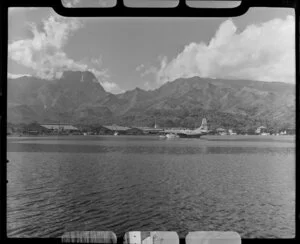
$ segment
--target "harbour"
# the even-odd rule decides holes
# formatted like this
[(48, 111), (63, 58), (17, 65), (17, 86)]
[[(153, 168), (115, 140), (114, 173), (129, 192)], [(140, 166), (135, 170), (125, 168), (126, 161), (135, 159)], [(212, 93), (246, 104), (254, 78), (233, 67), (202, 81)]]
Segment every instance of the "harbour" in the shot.
[(8, 217), (7, 224), (9, 237), (58, 237), (67, 231), (108, 230), (113, 231), (118, 237), (131, 230), (162, 230), (176, 231), (181, 238), (189, 231), (209, 230), (216, 231), (235, 231), (245, 238), (284, 238), (292, 238), (295, 234), (294, 216), (295, 212), (295, 136), (204, 136), (199, 139), (162, 140), (157, 136), (102, 136), (17, 137), (8, 139), (8, 184), (7, 209)]
[[(197, 9), (189, 3), (198, 1), (182, 1), (164, 17), (167, 6), (149, 18), (130, 7), (127, 0), (116, 4), (116, 10), (126, 6), (138, 14), (120, 18), (108, 11), (109, 18), (70, 17), (60, 15), (52, 7), (9, 7), (6, 12), (8, 24), (7, 63), (3, 70), (8, 74), (3, 83), (3, 131), (6, 141), (3, 169), (6, 196), (6, 234), (10, 238), (57, 238), (65, 243), (75, 242), (141, 244), (194, 244), (223, 241), (232, 244), (241, 244), (241, 239), (289, 239), (295, 237), (296, 203), (296, 107), (295, 47), (295, 12), (291, 3), (288, 8), (273, 8), (269, 5), (261, 8), (251, 8), (238, 16), (227, 9), (223, 17), (214, 18), (196, 17)], [(66, 8), (82, 8), (89, 1), (63, 0)], [(183, 7), (192, 18), (182, 18), (177, 10)], [(106, 5), (108, 0), (95, 1), (93, 8)], [(246, 10), (250, 5), (240, 4), (237, 9)], [(145, 1), (151, 3), (164, 1)]]

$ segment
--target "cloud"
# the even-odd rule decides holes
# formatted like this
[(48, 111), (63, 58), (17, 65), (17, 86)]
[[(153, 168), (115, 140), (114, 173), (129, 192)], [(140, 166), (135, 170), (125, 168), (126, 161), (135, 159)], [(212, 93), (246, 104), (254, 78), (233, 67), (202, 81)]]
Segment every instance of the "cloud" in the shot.
[[(60, 78), (65, 70), (80, 71), (89, 71), (93, 73), (101, 84), (105, 84), (110, 89), (117, 90), (118, 85), (108, 81), (110, 76), (108, 70), (102, 68), (103, 62), (101, 56), (97, 59), (94, 58), (90, 60), (87, 59), (79, 61), (75, 61), (67, 56), (63, 49), (74, 32), (83, 27), (83, 23), (77, 19), (67, 18), (52, 15), (47, 19), (43, 20), (41, 29), (38, 29), (37, 25), (33, 23), (29, 23), (30, 30), (32, 34), (32, 38), (14, 41), (8, 45), (8, 57), (15, 62), (33, 70), (34, 75), (43, 79), (49, 79)], [(110, 86), (107, 85), (109, 82)]]
[(150, 66), (150, 67), (146, 69), (140, 74), (142, 76), (140, 77), (144, 77), (151, 74), (155, 74), (159, 71), (158, 70), (155, 66)]
[(75, 19), (68, 19), (58, 16), (51, 15), (48, 19), (42, 21), (43, 26), (42, 31), (38, 29), (36, 24), (32, 23), (29, 24), (30, 30), (32, 34), (32, 38), (14, 41), (8, 45), (8, 57), (12, 60), (27, 67), (32, 69), (36, 76), (46, 79), (52, 79), (53, 77), (57, 77), (56, 73), (68, 69), (80, 70), (83, 69), (82, 65), (67, 57), (66, 53), (62, 49), (71, 35), (82, 26), (81, 22)]
[(125, 91), (119, 87), (116, 83), (105, 81), (106, 82), (102, 82), (101, 84), (104, 88), (107, 91), (115, 94), (122, 93)]
[(136, 71), (138, 72), (142, 79), (141, 78), (142, 86), (147, 90), (151, 90), (157, 88), (157, 84), (154, 83), (156, 82), (152, 80), (154, 79), (149, 79), (145, 80), (145, 77), (151, 75), (152, 77), (156, 76), (157, 72), (158, 72), (158, 68), (154, 66), (151, 66), (147, 68), (144, 64), (142, 64), (136, 67)]
[(208, 44), (194, 42), (187, 45), (182, 52), (175, 58), (168, 62), (167, 57), (160, 57), (160, 66), (156, 72), (152, 66), (148, 73), (155, 72), (156, 82), (160, 84), (180, 78), (186, 78), (194, 76), (217, 78), (249, 79), (254, 80), (270, 81), (295, 82), (295, 21), (293, 16), (287, 16), (287, 19), (274, 19), (258, 25), (248, 25), (242, 32), (238, 33), (237, 28), (231, 19), (224, 21)]
[(112, 93), (119, 93), (124, 92), (116, 83), (109, 81), (110, 77), (110, 73), (108, 69), (106, 69), (102, 68), (103, 64), (103, 60), (101, 55), (97, 58), (90, 58), (92, 59), (85, 58), (79, 62), (83, 67), (84, 65), (84, 69), (93, 73), (96, 77), (105, 90)]
[(144, 64), (142, 64), (138, 66), (137, 65), (136, 70), (137, 72), (142, 71), (140, 70), (144, 69), (145, 65), (144, 67)]
[(34, 7), (10, 7), (9, 10), (9, 14), (14, 13), (18, 13), (26, 11), (30, 11), (37, 10), (40, 8)]
[(144, 81), (144, 89), (148, 91), (151, 90), (155, 90), (156, 88), (153, 84), (153, 80), (152, 82), (148, 81)]
[(26, 76), (29, 77), (32, 75), (26, 74), (17, 74), (7, 73), (7, 78), (11, 79), (15, 79)]
[(99, 66), (99, 67), (103, 65), (103, 61), (102, 56), (99, 56), (99, 58), (92, 58), (91, 61), (94, 65)]

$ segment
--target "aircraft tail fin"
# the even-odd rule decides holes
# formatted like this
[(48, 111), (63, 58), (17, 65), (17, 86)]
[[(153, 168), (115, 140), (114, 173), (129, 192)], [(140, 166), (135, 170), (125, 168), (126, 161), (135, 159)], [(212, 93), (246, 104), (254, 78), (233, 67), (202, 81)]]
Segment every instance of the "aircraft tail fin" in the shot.
[(202, 121), (202, 123), (200, 127), (194, 130), (194, 132), (207, 132), (208, 131), (208, 127), (206, 118), (203, 118)]

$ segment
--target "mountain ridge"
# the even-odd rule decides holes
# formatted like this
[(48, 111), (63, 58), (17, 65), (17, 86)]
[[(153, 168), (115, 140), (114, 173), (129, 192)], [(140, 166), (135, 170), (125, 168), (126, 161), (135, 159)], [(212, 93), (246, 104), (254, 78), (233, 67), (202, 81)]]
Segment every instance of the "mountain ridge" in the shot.
[(269, 82), (245, 80), (235, 80), (194, 77), (188, 78), (180, 78), (166, 83), (157, 89), (148, 91), (138, 88), (118, 94), (113, 94), (106, 91), (91, 72), (68, 71), (63, 74), (62, 78), (54, 80), (44, 80), (33, 77), (22, 77), (14, 79), (8, 79), (8, 121), (15, 123), (28, 123), (34, 121), (42, 123), (51, 122), (61, 122), (91, 124), (100, 124), (117, 123), (125, 125), (140, 126), (153, 125), (154, 117), (163, 126), (181, 126), (192, 127), (201, 122), (200, 116), (205, 116), (213, 126), (225, 126), (224, 118), (227, 117), (235, 125), (240, 127), (262, 123), (272, 126), (293, 126), (295, 115), (295, 85), (279, 82)]

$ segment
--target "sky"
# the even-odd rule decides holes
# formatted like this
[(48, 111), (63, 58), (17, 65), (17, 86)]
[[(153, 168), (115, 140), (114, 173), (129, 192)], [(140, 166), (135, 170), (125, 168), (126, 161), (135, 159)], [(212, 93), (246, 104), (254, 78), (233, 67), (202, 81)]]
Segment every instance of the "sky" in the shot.
[[(244, 79), (267, 81), (278, 81), (290, 83), (295, 83), (295, 22), (294, 9), (252, 8), (242, 16), (231, 18), (66, 18), (58, 15), (50, 8), (11, 8), (9, 12), (8, 61), (8, 77), (14, 78), (24, 75), (36, 76), (45, 79), (61, 78), (65, 70), (92, 71), (104, 89), (115, 94), (134, 89), (138, 87), (147, 90), (156, 89), (166, 82), (181, 78), (186, 78), (196, 76), (213, 78)], [(83, 0), (64, 0), (65, 6), (72, 7), (81, 6)], [(107, 7), (110, 0), (96, 0), (99, 6)]]

